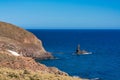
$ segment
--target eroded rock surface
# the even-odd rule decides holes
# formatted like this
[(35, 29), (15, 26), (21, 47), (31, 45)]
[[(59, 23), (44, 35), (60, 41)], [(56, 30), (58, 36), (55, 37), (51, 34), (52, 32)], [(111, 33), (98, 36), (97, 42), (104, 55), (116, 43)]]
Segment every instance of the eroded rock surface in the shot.
[(47, 51), (43, 48), (41, 40), (39, 40), (36, 36), (29, 32), (23, 29), (11, 24), (3, 22), (0, 22), (0, 50), (4, 49), (5, 51), (5, 49), (14, 51), (21, 55), (22, 56), (30, 57), (35, 58), (44, 59), (53, 58), (53, 57), (50, 53), (46, 52)]
[(24, 70), (25, 69), (35, 71), (41, 71), (54, 74), (63, 75), (67, 75), (67, 73), (65, 73), (54, 67), (48, 67), (40, 63), (38, 63), (32, 58), (43, 59), (47, 59), (52, 58), (54, 57), (43, 48), (41, 40), (39, 40), (36, 36), (29, 32), (14, 25), (8, 23), (2, 22), (0, 22), (0, 67), (5, 67), (15, 69), (20, 69)]
[(13, 69), (26, 70), (30, 70), (35, 72), (38, 71), (38, 72), (41, 71), (47, 73), (55, 74), (59, 75), (63, 75), (67, 76), (68, 74), (57, 69), (58, 68), (52, 67), (48, 67), (42, 64), (38, 63), (33, 59), (29, 57), (15, 56), (11, 55), (8, 51), (4, 50), (2, 51), (0, 51), (0, 67), (5, 67)]

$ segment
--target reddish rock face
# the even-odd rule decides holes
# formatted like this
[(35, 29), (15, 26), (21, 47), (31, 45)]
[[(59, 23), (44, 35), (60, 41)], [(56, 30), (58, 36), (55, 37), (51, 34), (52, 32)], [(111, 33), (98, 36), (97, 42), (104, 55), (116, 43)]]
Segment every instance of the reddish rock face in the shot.
[(40, 71), (50, 73), (61, 75), (63, 75), (67, 76), (68, 74), (57, 69), (58, 68), (52, 67), (48, 67), (42, 64), (38, 63), (33, 59), (29, 57), (25, 57), (19, 56), (15, 57), (17, 56), (10, 55), (10, 53), (5, 50), (4, 51), (0, 51), (0, 67), (5, 67), (14, 69), (18, 69), (35, 71), (36, 73), (36, 71)]
[(36, 36), (29, 32), (14, 25), (8, 23), (2, 22), (0, 22), (0, 49), (4, 49), (8, 50), (7, 49), (15, 51), (21, 55), (22, 56), (30, 57), (34, 58), (43, 59), (53, 58), (53, 57), (50, 53), (46, 52), (47, 51), (43, 48), (41, 40), (39, 40)]
[[(56, 68), (52, 67), (48, 67), (42, 64), (38, 63), (33, 59), (31, 58), (44, 59), (53, 58), (53, 57), (50, 53), (46, 52), (47, 51), (43, 48), (41, 40), (40, 40), (35, 36), (31, 33), (14, 25), (8, 23), (0, 22), (0, 67), (5, 67), (15, 69), (26, 69), (34, 71), (41, 71), (55, 74), (62, 75), (67, 75), (67, 74), (61, 71)], [(12, 54), (9, 50), (18, 54), (20, 55), (18, 56), (16, 56)]]

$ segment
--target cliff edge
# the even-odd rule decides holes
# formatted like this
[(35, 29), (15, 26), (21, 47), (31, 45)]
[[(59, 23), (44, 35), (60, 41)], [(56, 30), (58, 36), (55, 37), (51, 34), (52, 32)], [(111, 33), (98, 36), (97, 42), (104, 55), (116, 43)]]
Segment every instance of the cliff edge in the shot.
[(2, 22), (0, 22), (0, 80), (82, 80), (82, 79), (74, 77), (70, 77), (67, 73), (63, 72), (58, 69), (54, 67), (48, 67), (43, 64), (39, 63), (36, 62), (33, 58), (41, 59), (45, 59), (52, 58), (54, 57), (43, 48), (41, 40), (37, 39), (38, 38), (31, 33), (14, 25), (8, 23)]
[(2, 49), (6, 50), (10, 50), (16, 52), (22, 56), (27, 57), (37, 58), (42, 59), (52, 58), (53, 57), (50, 53), (46, 52), (47, 51), (43, 48), (41, 40), (40, 40), (35, 36), (31, 33), (27, 31), (12, 24), (3, 22), (0, 22), (0, 51), (1, 49), (4, 50)]
[(54, 67), (48, 67), (40, 63), (38, 63), (32, 58), (42, 59), (46, 59), (54, 57), (50, 54), (51, 53), (46, 52), (42, 45), (42, 42), (35, 36), (31, 33), (14, 25), (8, 23), (2, 22), (0, 22), (0, 68), (8, 68), (22, 70), (26, 69), (29, 70), (36, 72), (36, 71), (40, 71), (54, 74), (63, 75), (67, 75), (67, 74), (61, 71)]

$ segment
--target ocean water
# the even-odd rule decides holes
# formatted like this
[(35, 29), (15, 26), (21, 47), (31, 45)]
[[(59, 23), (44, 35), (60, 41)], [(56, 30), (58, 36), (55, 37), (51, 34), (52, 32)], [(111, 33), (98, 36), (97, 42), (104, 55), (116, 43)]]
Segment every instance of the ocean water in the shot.
[[(28, 30), (31, 32), (35, 34), (38, 38), (42, 40), (43, 44), (43, 45), (47, 51), (51, 52), (57, 59), (51, 60), (42, 60), (44, 61), (36, 60), (39, 62), (47, 65), (48, 66), (53, 66), (57, 67), (61, 70), (67, 72), (69, 75), (74, 76), (79, 76), (79, 77), (92, 79), (93, 78), (99, 78), (99, 80), (120, 80), (120, 30), (39, 30), (35, 29), (37, 30)], [(80, 56), (74, 55), (74, 53), (78, 44), (80, 44), (82, 50), (86, 50), (90, 52), (93, 54), (79, 55)]]

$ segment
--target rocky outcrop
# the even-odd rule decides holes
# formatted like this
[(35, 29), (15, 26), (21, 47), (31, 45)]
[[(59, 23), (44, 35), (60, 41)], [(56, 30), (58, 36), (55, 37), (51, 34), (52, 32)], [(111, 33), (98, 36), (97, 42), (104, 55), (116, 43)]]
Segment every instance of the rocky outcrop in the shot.
[(82, 50), (80, 49), (80, 45), (78, 45), (75, 53), (78, 55), (82, 54), (86, 54), (87, 53), (88, 55), (88, 52), (84, 50)]
[(14, 25), (8, 23), (2, 22), (0, 22), (0, 67), (5, 67), (13, 69), (17, 69), (24, 70), (24, 69), (34, 71), (39, 71), (55, 74), (68, 76), (66, 75), (68, 74), (61, 71), (54, 67), (48, 67), (40, 63), (38, 63), (32, 58), (43, 59), (53, 58), (53, 57), (50, 53), (46, 52), (42, 45), (42, 44), (41, 40), (37, 39), (38, 38), (31, 33)]
[(23, 29), (11, 24), (3, 22), (0, 22), (0, 50), (11, 50), (16, 52), (22, 56), (26, 57), (30, 57), (34, 58), (43, 59), (53, 58), (53, 57), (50, 53), (46, 52), (47, 51), (43, 48), (41, 40), (39, 40), (36, 36), (29, 32)]
[[(32, 58), (43, 59), (53, 58), (54, 57), (43, 48), (41, 40), (40, 40), (35, 36), (31, 33), (14, 25), (8, 23), (2, 22), (0, 22), (0, 72), (3, 72), (3, 74), (0, 74), (0, 79), (3, 80), (4, 80), (5, 77), (5, 80), (18, 80), (18, 77), (19, 79), (19, 80), (47, 80), (45, 79), (50, 80), (81, 80), (80, 78), (76, 78), (68, 76), (68, 74), (64, 72), (61, 71), (55, 67), (48, 67), (40, 63), (38, 63)], [(32, 76), (30, 72), (32, 71), (34, 73), (38, 73)], [(37, 72), (42, 72), (42, 74), (38, 74), (39, 73)], [(16, 73), (16, 71), (20, 71), (21, 72)], [(40, 76), (36, 78), (36, 75), (38, 75)], [(25, 71), (22, 74), (21, 71)], [(49, 74), (49, 76), (45, 76), (48, 74)], [(26, 79), (26, 75), (28, 76)], [(22, 79), (20, 79), (20, 78), (24, 78)], [(23, 74), (25, 75), (22, 75)], [(53, 75), (55, 76), (52, 76)]]
[(38, 71), (39, 72), (40, 71), (48, 73), (60, 75), (64, 75), (67, 76), (68, 74), (57, 69), (58, 68), (52, 67), (48, 67), (42, 64), (38, 63), (33, 59), (29, 57), (15, 56), (11, 55), (8, 51), (4, 50), (0, 51), (0, 67), (4, 67), (13, 69), (26, 70), (30, 70), (35, 72)]

